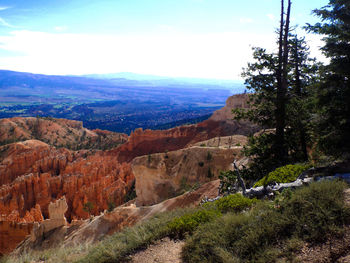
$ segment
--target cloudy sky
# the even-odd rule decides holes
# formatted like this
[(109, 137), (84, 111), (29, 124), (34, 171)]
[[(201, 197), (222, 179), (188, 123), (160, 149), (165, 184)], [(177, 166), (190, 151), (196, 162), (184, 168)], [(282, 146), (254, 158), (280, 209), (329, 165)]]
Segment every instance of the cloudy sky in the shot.
[[(273, 50), (276, 38), (275, 30), (278, 26), (280, 4), (280, 0), (252, 0), (248, 1), (236, 0), (0, 0), (0, 69), (4, 69), (47, 74), (82, 74), (127, 72), (178, 77), (192, 77), (226, 79), (238, 80), (242, 69), (251, 58), (251, 46), (259, 46)], [(310, 12), (327, 4), (328, 0), (294, 0), (292, 5), (292, 24), (301, 26), (319, 21)], [(313, 51), (313, 55), (322, 58), (317, 47), (322, 44), (318, 37), (311, 34), (308, 38)], [(298, 34), (305, 34), (302, 29)]]

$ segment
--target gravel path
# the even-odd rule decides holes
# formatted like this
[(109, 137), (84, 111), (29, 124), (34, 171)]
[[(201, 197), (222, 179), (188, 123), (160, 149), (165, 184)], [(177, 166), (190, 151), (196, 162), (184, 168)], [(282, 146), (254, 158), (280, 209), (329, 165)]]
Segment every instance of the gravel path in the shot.
[(134, 263), (182, 263), (180, 255), (181, 254), (181, 250), (184, 244), (184, 241), (178, 241), (180, 240), (175, 241), (168, 238), (164, 238), (151, 245), (146, 249), (138, 252), (131, 257), (131, 262)]

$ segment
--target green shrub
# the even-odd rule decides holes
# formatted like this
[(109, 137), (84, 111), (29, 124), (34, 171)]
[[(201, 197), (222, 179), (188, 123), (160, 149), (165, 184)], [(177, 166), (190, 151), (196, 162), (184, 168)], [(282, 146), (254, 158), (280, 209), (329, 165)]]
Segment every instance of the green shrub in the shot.
[(311, 167), (311, 165), (308, 165), (297, 164), (293, 165), (288, 165), (281, 167), (280, 167), (275, 170), (271, 172), (266, 176), (264, 177), (255, 184), (254, 187), (262, 186), (266, 186), (272, 183), (287, 183), (292, 182), (296, 180), (300, 174)]
[(345, 184), (341, 182), (332, 182), (326, 181), (312, 184), (308, 187), (296, 190), (292, 195), (282, 200), (279, 206), (274, 206), (270, 201), (258, 202), (255, 208), (244, 214), (235, 214), (229, 213), (220, 218), (216, 219), (198, 227), (192, 236), (188, 238), (182, 252), (182, 257), (185, 262), (275, 262), (279, 259), (293, 259), (293, 255), (297, 254), (302, 242), (318, 243), (323, 242), (329, 237), (341, 235), (345, 225), (349, 224), (350, 212), (344, 201), (344, 193)]
[(229, 195), (219, 199), (213, 202), (209, 202), (204, 204), (203, 207), (220, 210), (219, 211), (222, 213), (233, 212), (238, 212), (242, 211), (247, 208), (251, 207), (253, 204), (257, 202), (257, 201), (258, 200), (254, 199), (247, 198), (240, 194), (232, 194), (234, 195)]
[(200, 225), (220, 216), (221, 216), (221, 214), (218, 210), (214, 210), (200, 209), (198, 211), (191, 213), (184, 214), (183, 216), (173, 219), (168, 225), (171, 236), (177, 237), (179, 238), (183, 238), (185, 233), (190, 233), (190, 234)]

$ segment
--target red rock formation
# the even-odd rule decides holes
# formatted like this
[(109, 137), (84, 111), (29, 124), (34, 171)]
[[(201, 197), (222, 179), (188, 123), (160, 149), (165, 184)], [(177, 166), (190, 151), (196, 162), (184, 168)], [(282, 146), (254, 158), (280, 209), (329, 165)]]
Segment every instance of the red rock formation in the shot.
[(0, 189), (0, 212), (3, 219), (9, 217), (15, 221), (24, 221), (28, 222), (35, 221), (39, 218), (37, 214), (38, 207), (31, 211), (36, 205), (40, 205), (44, 218), (48, 216), (47, 206), (50, 202), (66, 194), (69, 207), (67, 218), (85, 218), (89, 215), (83, 209), (83, 204), (89, 201), (95, 205), (92, 213), (96, 214), (108, 208), (108, 202), (113, 202), (118, 205), (124, 202), (124, 197), (131, 186), (134, 178), (129, 164), (120, 164), (115, 156), (108, 155), (100, 151), (83, 158), (86, 152), (72, 152), (66, 149), (55, 149), (40, 141), (32, 140), (3, 146), (0, 149), (5, 156), (1, 161), (0, 172), (2, 185)]
[[(106, 235), (112, 234), (128, 226), (131, 226), (141, 221), (149, 218), (158, 213), (172, 210), (178, 208), (184, 208), (198, 205), (204, 197), (213, 198), (217, 196), (220, 183), (219, 179), (203, 185), (198, 189), (173, 198), (152, 206), (142, 207), (137, 207), (132, 204), (128, 206), (125, 205), (118, 207), (112, 211), (96, 217), (92, 221), (86, 220), (78, 225), (68, 226), (62, 229), (58, 229), (45, 240), (42, 243), (57, 244), (57, 242), (62, 241), (61, 245), (67, 247), (73, 246), (79, 244), (88, 244), (100, 240)], [(41, 241), (35, 242), (28, 238), (18, 247), (14, 253), (18, 255), (30, 249), (38, 249), (40, 242)]]

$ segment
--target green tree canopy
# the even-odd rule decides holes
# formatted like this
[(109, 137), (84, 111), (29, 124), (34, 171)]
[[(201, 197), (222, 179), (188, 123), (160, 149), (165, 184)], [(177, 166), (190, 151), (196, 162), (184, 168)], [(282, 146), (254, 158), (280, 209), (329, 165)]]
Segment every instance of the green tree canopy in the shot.
[(330, 0), (329, 4), (319, 9), (314, 10), (313, 13), (321, 19), (321, 22), (311, 25), (309, 24), (306, 28), (310, 31), (324, 36), (325, 45), (322, 48), (323, 53), (330, 59), (329, 65), (325, 66), (322, 76), (322, 81), (318, 93), (318, 105), (320, 112), (317, 132), (319, 133), (319, 147), (326, 153), (338, 156), (350, 151), (350, 146), (350, 73), (350, 0)]

